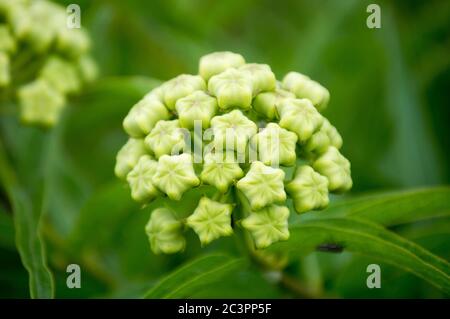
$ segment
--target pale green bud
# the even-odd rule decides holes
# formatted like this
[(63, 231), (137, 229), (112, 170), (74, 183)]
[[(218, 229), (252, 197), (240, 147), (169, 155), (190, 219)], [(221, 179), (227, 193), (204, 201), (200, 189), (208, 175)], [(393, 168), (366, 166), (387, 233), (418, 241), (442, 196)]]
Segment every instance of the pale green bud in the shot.
[(150, 134), (145, 138), (145, 143), (151, 151), (152, 150), (157, 159), (163, 155), (167, 155), (179, 153), (186, 147), (185, 138), (183, 132), (180, 127), (178, 120), (174, 120), (166, 121), (163, 120), (156, 123), (155, 127), (151, 130)]
[(8, 86), (10, 82), (10, 61), (9, 56), (5, 53), (0, 51), (0, 88)]
[(232, 183), (234, 183), (237, 179), (241, 178), (244, 174), (241, 168), (236, 160), (233, 152), (227, 153), (218, 152), (216, 153), (209, 153), (205, 155), (204, 159), (204, 163), (202, 171), (200, 175), (200, 179), (204, 182), (211, 185), (215, 186), (220, 192), (225, 193), (228, 189)]
[(183, 230), (184, 226), (183, 223), (176, 219), (172, 212), (166, 208), (157, 208), (152, 212), (149, 220), (145, 228), (152, 250), (156, 254), (162, 253), (169, 254), (176, 253), (184, 250), (186, 243), (185, 239), (183, 236)]
[(296, 160), (296, 148), (297, 136), (296, 134), (282, 128), (277, 123), (270, 123), (261, 131), (252, 137), (250, 146), (254, 149), (257, 150), (260, 161), (267, 165), (274, 165), (278, 164), (288, 166), (294, 165)]
[(327, 178), (314, 171), (314, 169), (307, 165), (302, 165), (297, 168), (294, 178), (291, 182), (286, 185), (286, 190), (293, 199), (295, 210), (299, 213), (307, 212), (307, 211), (326, 208), (329, 202), (328, 193), (328, 182)]
[(308, 76), (295, 72), (289, 72), (284, 78), (282, 83), (284, 88), (292, 92), (299, 98), (305, 98), (309, 99), (312, 103), (319, 111), (323, 111), (327, 106), (329, 101), (330, 95), (328, 90), (317, 82), (312, 80)]
[(10, 6), (7, 10), (6, 14), (13, 33), (17, 38), (22, 39), (29, 31), (32, 27), (32, 19), (28, 11), (23, 5), (13, 5), (15, 6)]
[(199, 73), (205, 80), (209, 80), (213, 76), (222, 72), (230, 68), (236, 68), (244, 64), (245, 64), (245, 59), (239, 54), (234, 53), (226, 51), (224, 52), (215, 52), (201, 57), (199, 65)]
[(208, 83), (208, 89), (210, 93), (217, 97), (219, 107), (222, 109), (227, 109), (237, 107), (247, 109), (251, 107), (253, 90), (252, 81), (250, 75), (246, 72), (231, 68), (219, 74), (212, 76)]
[(226, 148), (233, 151), (244, 152), (249, 140), (257, 131), (257, 125), (246, 117), (240, 110), (234, 110), (229, 113), (212, 118), (211, 125), (214, 135), (214, 143), (218, 150)]
[(37, 80), (21, 87), (18, 91), (18, 96), (21, 113), (21, 120), (27, 124), (35, 124), (47, 126), (53, 126), (59, 118), (61, 111), (65, 105), (65, 97), (60, 92), (56, 90), (44, 80)]
[(7, 25), (0, 25), (0, 52), (12, 53), (16, 51), (16, 42)]
[(115, 171), (115, 175), (121, 179), (125, 179), (127, 175), (133, 168), (136, 164), (141, 156), (146, 154), (146, 149), (145, 144), (143, 139), (138, 139), (130, 138), (125, 145), (121, 148), (117, 154), (116, 158)]
[(177, 200), (181, 199), (183, 193), (193, 187), (198, 186), (200, 182), (194, 171), (191, 154), (182, 154), (180, 155), (164, 155), (159, 158), (157, 170), (156, 174), (153, 177), (153, 183), (162, 191), (167, 194), (170, 199)]
[(327, 151), (316, 160), (313, 164), (313, 168), (328, 179), (329, 183), (328, 188), (331, 192), (336, 192), (338, 193), (348, 191), (352, 186), (352, 182), (350, 170), (350, 163), (339, 151), (339, 150), (332, 146), (330, 146)]
[(194, 128), (194, 121), (198, 120), (202, 122), (202, 129), (209, 127), (211, 118), (216, 114), (217, 110), (217, 100), (209, 95), (203, 91), (196, 91), (183, 98), (179, 99), (176, 103), (176, 110), (179, 117), (180, 125), (185, 128), (192, 129)]
[(311, 137), (313, 133), (320, 129), (320, 128), (323, 123), (323, 117), (314, 107), (308, 99), (290, 99), (282, 102), (279, 108), (280, 120), (279, 124), (282, 127), (296, 133), (300, 142), (302, 143), (306, 141)]
[(316, 156), (322, 154), (327, 151), (329, 146), (333, 146), (340, 150), (342, 143), (342, 138), (335, 127), (331, 125), (329, 121), (325, 117), (323, 123), (319, 131), (315, 132), (308, 141), (304, 144), (304, 151), (309, 155)]
[(84, 55), (79, 58), (78, 63), (78, 69), (81, 77), (84, 82), (87, 83), (93, 82), (98, 76), (99, 71), (97, 65), (91, 56), (88, 55)]
[(224, 204), (210, 199), (206, 197), (202, 197), (199, 202), (199, 204), (193, 213), (187, 219), (187, 225), (193, 229), (196, 232), (200, 239), (202, 246), (208, 244), (212, 241), (222, 236), (228, 236), (232, 234), (233, 230), (231, 226), (231, 216), (233, 208), (232, 204)]
[(288, 228), (289, 209), (287, 207), (275, 205), (271, 205), (259, 211), (252, 212), (246, 219), (242, 220), (241, 225), (250, 232), (257, 248), (260, 249), (270, 246), (272, 243), (283, 240), (287, 240), (290, 236)]
[(69, 55), (73, 57), (77, 57), (87, 52), (91, 48), (90, 39), (87, 33), (82, 29), (72, 28), (68, 28), (64, 25), (59, 27), (56, 40), (56, 45), (58, 50)]
[(342, 148), (343, 141), (342, 137), (334, 126), (330, 124), (330, 122), (325, 118), (324, 117), (324, 122), (322, 127), (321, 130), (323, 129), (326, 133), (330, 141), (330, 145), (335, 147), (338, 149)]
[(276, 78), (269, 65), (263, 64), (249, 63), (251, 64), (246, 64), (238, 68), (240, 70), (248, 73), (250, 78), (252, 82), (253, 91), (253, 95), (257, 95), (258, 93), (267, 91), (271, 91), (275, 90), (276, 86)]
[(206, 84), (202, 77), (195, 75), (182, 74), (170, 80), (164, 84), (164, 102), (169, 110), (174, 110), (177, 100), (186, 96), (198, 90), (206, 90)]
[(158, 189), (154, 186), (152, 182), (152, 178), (156, 171), (159, 163), (152, 159), (152, 157), (148, 155), (142, 155), (134, 167), (127, 175), (127, 180), (130, 186), (131, 190), (131, 195), (133, 199), (139, 202), (146, 202), (151, 200), (159, 194)]
[(294, 94), (288, 91), (277, 88), (274, 92), (264, 92), (257, 95), (253, 101), (253, 108), (258, 112), (263, 115), (270, 120), (276, 119), (277, 115), (277, 109), (283, 100), (288, 99), (294, 99), (296, 98)]
[(245, 176), (245, 177), (238, 181), (236, 185), (239, 190), (245, 195), (249, 202), (252, 210), (259, 210), (265, 206), (278, 202), (282, 202), (286, 200), (286, 195), (283, 182), (285, 175), (283, 170), (264, 165), (262, 162), (256, 161), (251, 164), (250, 169)]
[(79, 91), (81, 87), (81, 83), (75, 66), (71, 63), (66, 60), (55, 55), (49, 57), (40, 72), (40, 77), (46, 81), (56, 89), (62, 93), (71, 93)]
[(132, 137), (137, 137), (135, 138), (146, 136), (153, 128), (157, 122), (161, 120), (165, 120), (169, 119), (170, 115), (167, 109), (161, 102), (154, 98), (150, 96), (151, 97), (145, 97), (139, 101), (136, 105), (132, 107), (128, 114), (124, 119), (123, 126), (126, 132)]

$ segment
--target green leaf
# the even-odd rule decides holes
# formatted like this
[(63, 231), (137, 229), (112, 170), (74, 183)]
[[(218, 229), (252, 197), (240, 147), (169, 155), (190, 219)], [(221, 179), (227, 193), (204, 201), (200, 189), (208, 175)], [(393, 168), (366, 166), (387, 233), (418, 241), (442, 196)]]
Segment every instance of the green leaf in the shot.
[(12, 218), (5, 212), (4, 212), (2, 207), (0, 207), (0, 247), (9, 248), (7, 249), (12, 249), (15, 247), (14, 240), (14, 227)]
[(144, 297), (149, 299), (156, 298), (184, 298), (189, 297), (195, 293), (198, 293), (199, 289), (210, 286), (219, 281), (226, 275), (243, 267), (244, 262), (242, 258), (234, 258), (223, 255), (208, 255), (194, 260), (182, 266), (162, 279), (152, 288), (151, 288)]
[(296, 223), (290, 226), (291, 238), (287, 241), (273, 245), (273, 249), (281, 250), (295, 254), (305, 255), (321, 245), (330, 244), (341, 246), (345, 250), (370, 257), (393, 265), (403, 270), (410, 272), (432, 284), (446, 293), (450, 295), (450, 264), (446, 261), (417, 245), (374, 223), (353, 218), (329, 218)]

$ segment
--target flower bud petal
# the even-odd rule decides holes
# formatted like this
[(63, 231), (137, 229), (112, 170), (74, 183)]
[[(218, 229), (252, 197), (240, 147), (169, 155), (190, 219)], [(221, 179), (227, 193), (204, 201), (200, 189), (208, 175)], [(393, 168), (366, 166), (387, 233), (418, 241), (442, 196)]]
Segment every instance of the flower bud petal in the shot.
[(327, 106), (330, 98), (329, 91), (324, 87), (317, 82), (312, 80), (305, 75), (301, 74), (297, 72), (289, 72), (284, 78), (282, 83), (284, 88), (290, 91), (295, 94), (299, 98), (304, 98), (309, 99), (318, 111), (323, 111)]
[(276, 165), (278, 164), (288, 166), (294, 165), (296, 160), (296, 149), (297, 135), (287, 130), (282, 128), (277, 123), (270, 123), (261, 131), (252, 137), (250, 146), (258, 152), (258, 159), (266, 165)]
[(202, 197), (199, 202), (199, 204), (193, 213), (187, 219), (187, 225), (193, 229), (196, 232), (200, 239), (202, 246), (208, 244), (212, 241), (222, 236), (228, 236), (232, 234), (233, 230), (231, 226), (231, 216), (233, 208), (232, 204), (224, 204), (210, 199), (206, 197)]
[(156, 123), (155, 127), (151, 130), (150, 134), (145, 138), (145, 143), (150, 150), (152, 150), (156, 157), (158, 158), (163, 155), (167, 154), (167, 155), (179, 153), (185, 149), (186, 145), (185, 138), (183, 132), (180, 127), (178, 120), (163, 121), (163, 120)]
[(166, 208), (157, 208), (152, 212), (149, 220), (145, 228), (152, 250), (156, 254), (162, 253), (169, 254), (179, 252), (184, 250), (186, 242), (182, 232), (183, 230), (183, 223), (177, 220), (171, 211)]
[(143, 137), (149, 133), (158, 121), (163, 120), (167, 120), (170, 116), (168, 111), (162, 103), (156, 99), (150, 96), (151, 97), (145, 97), (132, 107), (128, 114), (124, 119), (123, 126), (126, 132), (132, 137), (138, 138)]
[(56, 40), (56, 46), (59, 51), (72, 57), (76, 57), (80, 56), (85, 53), (89, 50), (91, 45), (89, 35), (82, 29), (71, 28), (63, 27), (59, 27)]
[(219, 74), (212, 76), (208, 83), (208, 89), (210, 93), (217, 97), (219, 108), (226, 109), (236, 107), (247, 109), (251, 107), (253, 87), (251, 78), (247, 72), (246, 72), (231, 68)]
[(250, 232), (257, 248), (259, 249), (267, 247), (273, 243), (282, 240), (287, 240), (290, 236), (288, 228), (289, 209), (287, 207), (275, 205), (271, 205), (259, 211), (252, 212), (246, 219), (242, 220), (241, 225)]
[(125, 179), (127, 175), (133, 168), (136, 164), (141, 156), (146, 154), (146, 149), (145, 144), (143, 139), (136, 139), (130, 138), (125, 145), (121, 148), (117, 154), (116, 158), (115, 171), (115, 175), (121, 179)]
[(148, 155), (144, 155), (140, 157), (137, 163), (132, 170), (128, 173), (127, 177), (127, 181), (131, 189), (131, 195), (133, 199), (139, 202), (146, 202), (150, 201), (156, 197), (159, 193), (158, 189), (154, 186), (152, 182), (152, 178), (156, 171), (158, 163), (154, 160)]
[(234, 157), (234, 153), (225, 153), (220, 152), (216, 153), (209, 153), (205, 155), (203, 168), (199, 178), (204, 182), (211, 185), (215, 186), (220, 192), (225, 193), (233, 182), (242, 177), (244, 174), (241, 168)]
[(200, 182), (194, 171), (191, 154), (182, 154), (180, 155), (164, 155), (159, 158), (157, 170), (156, 174), (153, 177), (153, 183), (162, 191), (167, 194), (170, 199), (177, 200), (181, 199), (184, 192), (195, 186), (198, 186)]
[(327, 151), (316, 160), (313, 164), (313, 168), (328, 179), (329, 183), (328, 188), (331, 192), (336, 192), (338, 193), (348, 191), (352, 186), (352, 182), (350, 170), (350, 163), (339, 151), (339, 150), (332, 146), (330, 146)]
[(343, 141), (341, 136), (335, 127), (325, 118), (324, 117), (323, 129), (326, 133), (327, 134), (330, 141), (330, 145), (335, 147), (338, 149), (342, 148)]
[(256, 161), (251, 164), (250, 169), (245, 176), (245, 177), (238, 181), (236, 185), (239, 190), (243, 192), (243, 193), (249, 201), (252, 210), (258, 210), (268, 205), (278, 202), (282, 202), (286, 200), (286, 195), (283, 182), (285, 175), (283, 170), (264, 165), (262, 162)]
[(253, 91), (253, 95), (257, 95), (258, 93), (267, 91), (271, 91), (275, 90), (276, 86), (276, 78), (269, 65), (263, 64), (249, 63), (251, 64), (246, 64), (238, 68), (240, 70), (248, 73), (250, 78), (252, 82)]
[(279, 109), (280, 119), (280, 126), (297, 134), (300, 143), (307, 141), (311, 137), (313, 133), (319, 130), (323, 122), (323, 117), (314, 107), (308, 99), (290, 99), (282, 102)]
[(89, 83), (94, 81), (98, 76), (99, 71), (97, 65), (91, 56), (87, 55), (82, 55), (78, 61), (78, 68), (81, 78), (85, 83)]
[(71, 93), (76, 92), (80, 90), (81, 84), (78, 74), (74, 65), (66, 60), (55, 55), (49, 57), (40, 72), (40, 77), (48, 82), (52, 86), (62, 93)]
[(314, 171), (314, 169), (307, 165), (297, 167), (294, 179), (286, 185), (286, 190), (293, 200), (295, 209), (298, 213), (308, 212), (307, 211), (325, 208), (329, 203), (328, 192), (328, 182), (327, 178)]
[(288, 99), (295, 99), (295, 95), (288, 91), (277, 88), (274, 92), (264, 92), (257, 95), (253, 101), (253, 108), (258, 112), (266, 117), (270, 120), (276, 119), (277, 113), (277, 109), (283, 100)]
[(14, 53), (16, 50), (16, 41), (14, 38), (7, 25), (0, 25), (0, 52), (10, 53)]
[(199, 73), (205, 80), (209, 80), (213, 76), (222, 72), (230, 68), (236, 68), (244, 64), (245, 64), (245, 59), (239, 54), (234, 53), (226, 51), (224, 52), (215, 52), (201, 57), (199, 65)]
[(186, 96), (198, 90), (206, 90), (206, 84), (202, 77), (195, 75), (182, 74), (170, 80), (164, 84), (164, 100), (165, 104), (169, 110), (174, 110), (177, 100)]
[(202, 122), (202, 129), (209, 127), (211, 118), (216, 114), (217, 110), (217, 100), (209, 95), (203, 91), (196, 91), (183, 98), (179, 99), (176, 103), (176, 110), (178, 114), (180, 123), (181, 126), (190, 129), (194, 129), (194, 121), (198, 120)]
[(0, 88), (8, 86), (10, 82), (10, 61), (9, 56), (5, 53), (0, 51)]

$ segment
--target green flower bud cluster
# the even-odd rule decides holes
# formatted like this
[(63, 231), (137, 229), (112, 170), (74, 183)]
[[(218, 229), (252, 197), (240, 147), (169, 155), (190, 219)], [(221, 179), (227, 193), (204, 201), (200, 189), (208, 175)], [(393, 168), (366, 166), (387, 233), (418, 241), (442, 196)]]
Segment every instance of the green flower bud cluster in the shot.
[(175, 211), (166, 207), (153, 210), (146, 228), (152, 250), (156, 253), (175, 253), (185, 249), (184, 233), (190, 229), (198, 235), (201, 245), (206, 245), (221, 237), (230, 236), (238, 229), (248, 232), (253, 239), (256, 248), (264, 248), (276, 242), (289, 239), (289, 201), (297, 213), (324, 209), (329, 203), (329, 194), (347, 192), (352, 186), (350, 163), (339, 151), (343, 143), (339, 132), (321, 113), (329, 102), (329, 93), (323, 86), (304, 75), (294, 72), (289, 73), (279, 82), (268, 65), (247, 62), (241, 55), (230, 52), (217, 52), (203, 56), (200, 60), (198, 75), (183, 74), (164, 83), (151, 91), (130, 110), (123, 123), (124, 130), (129, 136), (129, 140), (118, 153), (115, 170), (116, 175), (129, 184), (132, 198), (144, 205), (157, 198), (166, 197), (170, 201), (179, 201), (187, 191), (206, 184), (215, 191), (215, 195), (201, 197), (194, 211)]
[(93, 81), (97, 75), (97, 67), (89, 55), (90, 39), (83, 28), (68, 28), (67, 23), (68, 16), (65, 7), (46, 0), (0, 0), (0, 97), (3, 103), (18, 103), (20, 118), (24, 124), (48, 127), (53, 126), (57, 121), (67, 102), (67, 97), (80, 92), (83, 84)]

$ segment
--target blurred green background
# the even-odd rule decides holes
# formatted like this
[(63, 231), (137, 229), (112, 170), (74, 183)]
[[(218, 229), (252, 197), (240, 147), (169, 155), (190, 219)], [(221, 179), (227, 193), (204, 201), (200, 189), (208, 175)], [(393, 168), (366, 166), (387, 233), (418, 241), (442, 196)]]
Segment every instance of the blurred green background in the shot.
[[(193, 236), (185, 254), (177, 256), (155, 256), (151, 252), (143, 229), (149, 215), (149, 207), (143, 210), (131, 201), (128, 191), (113, 175), (116, 151), (127, 141), (120, 123), (132, 105), (160, 80), (167, 80), (181, 73), (196, 73), (199, 56), (213, 51), (228, 50), (242, 54), (247, 61), (270, 64), (278, 79), (291, 70), (302, 72), (323, 84), (331, 92), (331, 102), (324, 115), (338, 128), (344, 139), (343, 154), (351, 161), (354, 187), (349, 197), (359, 193), (446, 184), (450, 183), (450, 112), (449, 103), (450, 67), (450, 1), (376, 1), (381, 7), (382, 29), (369, 29), (366, 25), (368, 1), (344, 0), (314, 1), (265, 1), (239, 0), (217, 1), (183, 0), (140, 1), (134, 0), (78, 0), (82, 13), (82, 25), (90, 31), (93, 39), (93, 54), (100, 67), (102, 78), (73, 100), (59, 125), (51, 133), (32, 128), (21, 128), (15, 119), (2, 119), (5, 142), (25, 184), (34, 189), (33, 193), (44, 213), (43, 230), (50, 267), (55, 274), (56, 297), (136, 297), (149, 288), (154, 280), (183, 261), (206, 250), (235, 250), (233, 240), (223, 239), (202, 250)], [(290, 266), (289, 270), (319, 290), (322, 296), (341, 297), (442, 297), (442, 293), (420, 279), (387, 265), (383, 267), (383, 289), (368, 290), (365, 285), (367, 258), (343, 254), (315, 253)], [(8, 214), (1, 214), (1, 248), (0, 297), (28, 297), (28, 277), (14, 248), (12, 224)], [(258, 273), (243, 269), (241, 273), (209, 290), (201, 290), (196, 297), (291, 297), (289, 293), (273, 285)], [(449, 239), (450, 223), (447, 218), (439, 227), (429, 228), (433, 222), (395, 229), (440, 256), (450, 259)], [(83, 269), (82, 289), (67, 289), (65, 268), (68, 263), (79, 263)], [(8, 202), (0, 202), (0, 210), (9, 211)], [(66, 6), (74, 1), (58, 1)]]

